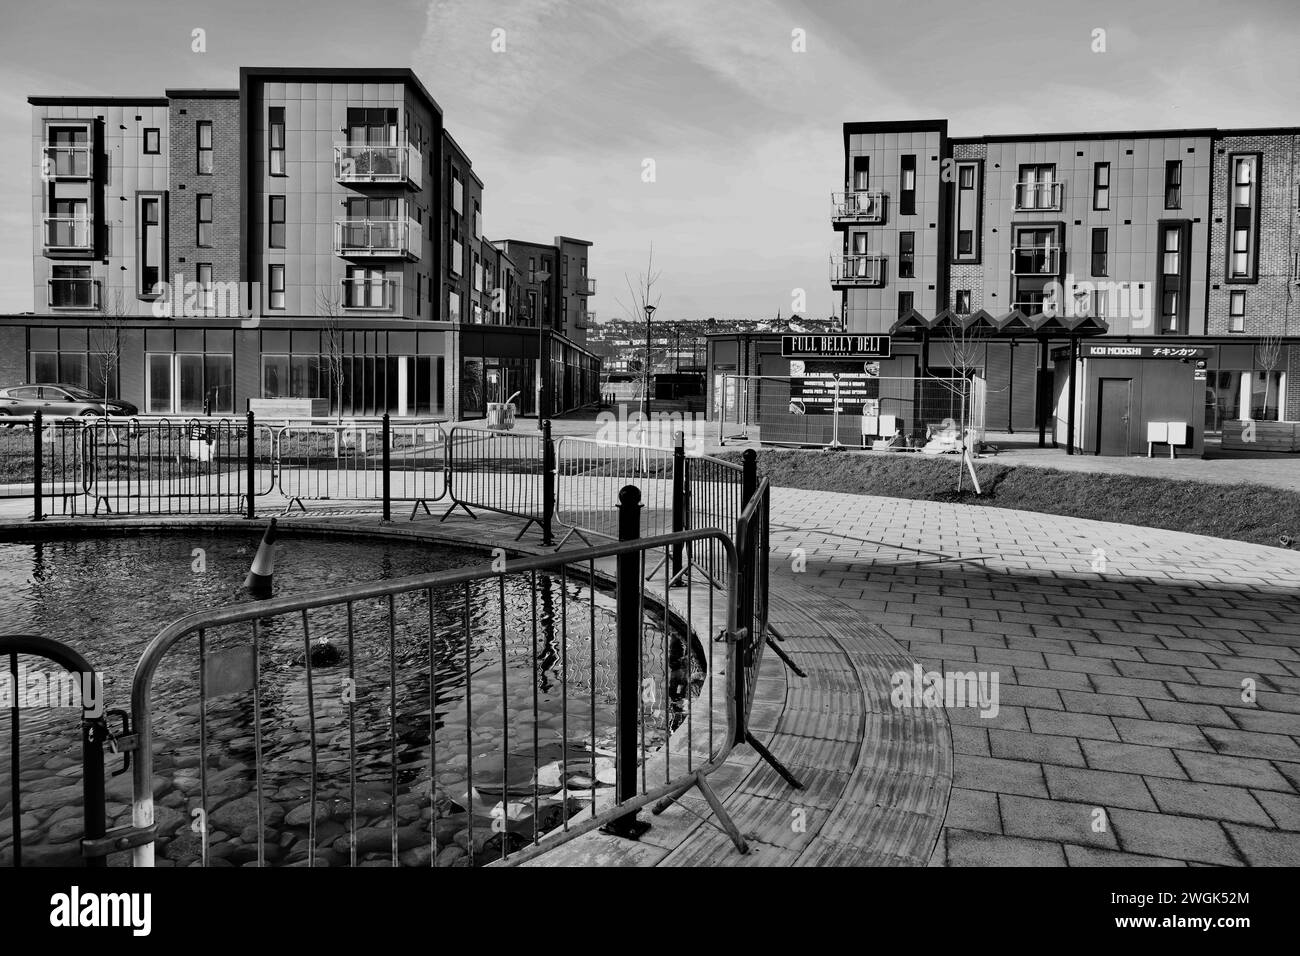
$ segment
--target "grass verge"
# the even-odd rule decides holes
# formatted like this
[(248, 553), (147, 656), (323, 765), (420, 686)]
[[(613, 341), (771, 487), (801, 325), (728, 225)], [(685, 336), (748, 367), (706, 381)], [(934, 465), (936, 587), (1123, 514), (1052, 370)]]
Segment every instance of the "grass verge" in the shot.
[[(982, 459), (975, 465), (984, 494), (975, 495), (966, 474), (963, 494), (956, 491), (959, 462), (954, 456), (860, 455), (771, 450), (758, 452), (758, 469), (774, 486), (995, 507), (1178, 531), (1293, 549), (1300, 546), (1300, 494), (1275, 487), (1249, 484), (1215, 484), (1153, 477), (1061, 471), (1037, 467), (1005, 465)], [(721, 457), (738, 462), (741, 454), (729, 452)]]

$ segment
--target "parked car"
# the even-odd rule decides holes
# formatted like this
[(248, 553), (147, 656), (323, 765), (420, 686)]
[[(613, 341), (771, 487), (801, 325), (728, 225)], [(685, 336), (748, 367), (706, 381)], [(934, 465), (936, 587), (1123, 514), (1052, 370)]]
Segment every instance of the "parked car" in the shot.
[(39, 411), (49, 418), (73, 418), (81, 416), (133, 416), (139, 413), (137, 407), (125, 401), (102, 398), (79, 386), (64, 384), (27, 384), (0, 389), (0, 424), (4, 418), (12, 416), (30, 416)]

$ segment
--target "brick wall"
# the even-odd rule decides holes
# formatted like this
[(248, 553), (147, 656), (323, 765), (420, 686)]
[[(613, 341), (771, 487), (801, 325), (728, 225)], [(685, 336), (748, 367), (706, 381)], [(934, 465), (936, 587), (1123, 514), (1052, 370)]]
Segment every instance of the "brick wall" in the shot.
[[(1300, 334), (1300, 291), (1294, 284), (1294, 255), (1300, 248), (1296, 207), (1300, 181), (1300, 137), (1289, 135), (1224, 136), (1215, 140), (1210, 241), (1208, 334), (1229, 334), (1230, 290), (1241, 290), (1246, 292), (1245, 335), (1257, 335), (1272, 331), (1292, 335)], [(1261, 153), (1258, 282), (1229, 284), (1226, 279), (1230, 226), (1228, 204), (1233, 184), (1229, 161), (1233, 153)]]
[[(181, 273), (187, 283), (196, 281), (196, 263), (212, 263), (214, 281), (238, 281), (241, 277), (240, 206), (240, 132), (238, 99), (172, 99), (170, 114), (170, 183), (168, 229), (168, 280)], [(197, 195), (205, 193), (213, 195), (212, 248), (197, 247)], [(197, 173), (197, 123), (201, 121), (212, 121), (213, 174)]]
[[(946, 307), (955, 309), (957, 290), (971, 290), (971, 312), (985, 307), (984, 296), (984, 267), (983, 262), (948, 265), (950, 277)], [(975, 159), (983, 160), (986, 156), (987, 149), (984, 143), (963, 144), (958, 143), (953, 145), (953, 158), (958, 160)], [(980, 185), (981, 229), (988, 214), (987, 205), (987, 192), (982, 181)], [(951, 262), (952, 248), (941, 249), (941, 263)], [(952, 227), (955, 235), (956, 224)], [(996, 311), (990, 307), (989, 312)]]

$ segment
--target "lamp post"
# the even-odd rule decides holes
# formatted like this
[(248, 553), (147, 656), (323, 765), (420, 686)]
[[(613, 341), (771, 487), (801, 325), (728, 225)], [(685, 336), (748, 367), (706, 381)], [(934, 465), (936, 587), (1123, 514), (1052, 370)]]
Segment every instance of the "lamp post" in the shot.
[(646, 319), (646, 345), (644, 365), (644, 382), (642, 402), (642, 415), (648, 415), (650, 410), (651, 362), (651, 324), (652, 316), (656, 309), (654, 305), (646, 304), (644, 308)]
[[(545, 406), (546, 392), (546, 369), (549, 363), (549, 356), (545, 349), (546, 341), (544, 316), (534, 307), (534, 314), (538, 327), (538, 371), (537, 394), (537, 410), (539, 426), (542, 421), (550, 416)], [(543, 285), (549, 281), (551, 275), (545, 270), (541, 270), (530, 273), (530, 284), (537, 285)], [(545, 304), (547, 300), (540, 294), (543, 290), (539, 289), (538, 299)]]

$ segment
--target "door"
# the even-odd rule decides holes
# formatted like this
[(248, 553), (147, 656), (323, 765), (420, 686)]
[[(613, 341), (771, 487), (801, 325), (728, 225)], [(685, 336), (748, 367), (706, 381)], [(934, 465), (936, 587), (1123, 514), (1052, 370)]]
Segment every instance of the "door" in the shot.
[(1098, 454), (1105, 456), (1126, 456), (1130, 453), (1131, 379), (1104, 379), (1099, 380), (1098, 419)]

